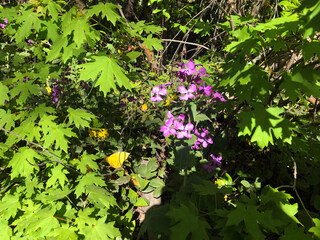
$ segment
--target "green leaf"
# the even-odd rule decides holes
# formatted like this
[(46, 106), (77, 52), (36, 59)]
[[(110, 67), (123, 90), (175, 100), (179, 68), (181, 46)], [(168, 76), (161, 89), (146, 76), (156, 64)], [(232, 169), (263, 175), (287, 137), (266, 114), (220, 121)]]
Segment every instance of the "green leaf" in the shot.
[(33, 12), (33, 8), (29, 8), (31, 9), (21, 11), (22, 15), (17, 18), (17, 22), (18, 24), (21, 23), (21, 25), (16, 32), (14, 36), (15, 39), (17, 43), (24, 41), (27, 37), (28, 38), (32, 31), (33, 28), (36, 32), (39, 32), (41, 26), (42, 20), (40, 20), (40, 15), (34, 11)]
[(2, 109), (0, 109), (0, 126), (10, 131), (15, 125), (15, 115), (13, 114), (11, 114), (11, 110), (9, 108), (6, 113), (6, 111)]
[(1, 239), (4, 240), (10, 240), (10, 238), (12, 235), (12, 230), (9, 226), (8, 221), (4, 220), (0, 220), (0, 225)]
[(171, 223), (171, 229), (170, 227), (171, 232), (170, 239), (181, 240), (188, 239), (188, 235), (192, 234), (190, 240), (206, 239), (210, 239), (209, 238), (207, 231), (210, 227), (206, 220), (200, 216), (197, 207), (191, 202), (189, 202), (188, 206), (182, 204), (176, 207), (172, 207), (166, 215), (170, 217)]
[(228, 219), (226, 223), (226, 226), (238, 225), (242, 222), (244, 222), (246, 227), (246, 231), (251, 235), (252, 239), (262, 240), (265, 239), (265, 238), (261, 231), (259, 227), (259, 218), (260, 220), (262, 214), (257, 211), (257, 206), (250, 205), (246, 205), (242, 203), (238, 203), (236, 208), (231, 211), (228, 215)]
[(59, 164), (60, 165), (54, 166), (51, 170), (51, 177), (47, 180), (46, 185), (47, 189), (48, 188), (52, 186), (56, 186), (55, 185), (58, 180), (59, 185), (63, 188), (64, 188), (66, 182), (68, 182), (68, 179), (66, 175), (68, 172), (63, 166)]
[(67, 140), (65, 136), (70, 137), (77, 137), (75, 133), (74, 132), (73, 133), (71, 128), (66, 128), (64, 123), (59, 125), (51, 127), (50, 127), (44, 132), (47, 134), (44, 138), (45, 141), (44, 142), (43, 146), (44, 148), (48, 148), (55, 143), (56, 150), (57, 149), (61, 148), (60, 149), (67, 153), (68, 151), (68, 145), (69, 141)]
[(25, 147), (20, 147), (19, 152), (15, 153), (13, 157), (10, 161), (8, 165), (8, 167), (12, 167), (11, 175), (11, 179), (21, 176), (23, 177), (30, 178), (32, 174), (35, 170), (38, 171), (40, 167), (30, 165), (30, 163), (33, 164), (37, 164), (35, 160), (35, 158), (39, 159), (43, 159), (44, 158), (32, 149)]
[(195, 192), (196, 192), (200, 195), (214, 195), (218, 193), (219, 191), (218, 185), (213, 183), (212, 181), (204, 180), (200, 183), (202, 184), (192, 184), (193, 187)]
[(118, 22), (121, 18), (117, 11), (117, 6), (111, 3), (106, 3), (104, 4), (100, 2), (100, 3), (95, 5), (90, 9), (87, 11), (86, 16), (91, 17), (94, 15), (99, 16), (100, 12), (102, 18), (107, 18), (108, 22), (109, 21), (115, 26), (117, 20)]
[(150, 205), (148, 203), (144, 198), (141, 197), (137, 199), (137, 202), (133, 205), (139, 207), (139, 206), (142, 207)]
[(86, 187), (87, 191), (89, 194), (89, 200), (101, 205), (102, 206), (106, 207), (108, 210), (110, 207), (111, 206), (117, 206), (117, 204), (116, 200), (113, 195), (108, 192), (104, 189), (100, 187), (92, 185)]
[(8, 102), (9, 98), (8, 94), (7, 94), (9, 90), (8, 90), (7, 86), (3, 85), (0, 81), (0, 93), (1, 91), (0, 100), (0, 106), (3, 106), (5, 104), (5, 100), (7, 100)]
[(152, 179), (149, 183), (149, 185), (155, 188), (161, 187), (165, 186), (165, 184), (162, 180), (158, 178), (156, 178)]
[(106, 184), (102, 177), (99, 177), (94, 174), (96, 173), (90, 172), (92, 173), (87, 173), (87, 174), (83, 176), (79, 176), (79, 177), (77, 180), (78, 184), (75, 188), (75, 193), (77, 197), (84, 193), (88, 193), (88, 191), (86, 188), (86, 187), (91, 185), (102, 186), (106, 186)]
[(68, 225), (70, 224), (65, 224), (61, 223), (61, 227), (55, 229), (47, 235), (50, 237), (54, 237), (55, 240), (78, 240), (78, 235), (75, 233), (79, 230), (75, 227), (73, 226)]
[(116, 79), (119, 86), (123, 86), (127, 89), (131, 89), (130, 81), (124, 73), (124, 69), (118, 65), (117, 60), (113, 58), (105, 56), (93, 56), (94, 62), (87, 63), (82, 65), (84, 68), (80, 73), (79, 80), (87, 80), (91, 79), (93, 81), (97, 80), (95, 85), (100, 87), (100, 90), (104, 92), (105, 97), (112, 88), (116, 90), (115, 79)]
[(73, 165), (76, 165), (77, 169), (79, 169), (81, 173), (85, 174), (89, 169), (94, 170), (100, 169), (99, 168), (98, 164), (94, 161), (92, 160), (95, 160), (99, 158), (98, 156), (90, 154), (87, 154), (86, 150), (81, 157), (73, 161)]
[(279, 240), (312, 240), (313, 238), (305, 233), (304, 234), (304, 229), (301, 227), (297, 227), (297, 225), (291, 224), (289, 225), (291, 226), (286, 227), (284, 231), (284, 235), (279, 238)]
[(313, 232), (315, 236), (319, 239), (320, 239), (320, 220), (316, 218), (313, 218), (313, 223), (314, 221), (315, 226), (311, 227), (309, 230), (309, 232)]
[(130, 61), (132, 61), (136, 59), (142, 55), (142, 53), (140, 52), (134, 51), (132, 51), (128, 53), (127, 52), (126, 57), (128, 57)]
[(199, 122), (202, 121), (208, 121), (206, 120), (211, 121), (211, 119), (207, 116), (204, 114), (198, 114), (194, 116), (194, 121), (198, 122), (199, 120)]
[(69, 112), (69, 115), (68, 115), (70, 122), (72, 122), (75, 124), (76, 128), (80, 128), (80, 126), (84, 128), (85, 127), (89, 127), (89, 123), (90, 123), (93, 118), (94, 120), (95, 116), (93, 114), (89, 113), (83, 109), (74, 109), (70, 107), (69, 107), (67, 111)]
[(157, 38), (153, 38), (152, 34), (150, 34), (146, 37), (148, 38), (142, 38), (142, 40), (144, 40), (143, 44), (141, 44), (147, 48), (152, 51), (153, 50), (163, 50), (162, 42), (161, 40)]
[(18, 209), (22, 208), (21, 207), (21, 204), (19, 200), (19, 196), (17, 195), (12, 195), (7, 193), (4, 196), (1, 200), (0, 209), (0, 211), (2, 219), (7, 220), (9, 220), (12, 216), (14, 219), (17, 213), (18, 213)]

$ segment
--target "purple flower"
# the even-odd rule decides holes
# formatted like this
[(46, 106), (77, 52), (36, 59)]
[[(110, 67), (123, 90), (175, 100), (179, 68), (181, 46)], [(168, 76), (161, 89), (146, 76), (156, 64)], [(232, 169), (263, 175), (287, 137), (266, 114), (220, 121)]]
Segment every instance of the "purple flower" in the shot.
[(201, 133), (196, 129), (194, 132), (194, 133), (197, 137), (197, 139), (192, 147), (194, 149), (198, 150), (200, 149), (200, 145), (202, 145), (203, 148), (207, 148), (208, 144), (213, 144), (213, 142), (212, 138), (206, 136), (210, 132), (204, 128), (203, 128)]
[(5, 29), (6, 25), (4, 24), (0, 24), (0, 27), (3, 29)]
[(163, 100), (163, 98), (161, 98), (167, 94), (167, 92), (166, 88), (159, 86), (155, 86), (157, 87), (153, 87), (152, 92), (154, 94), (156, 94), (149, 99), (154, 102), (158, 101), (159, 102)]
[(28, 76), (24, 77), (24, 78), (23, 82), (27, 82), (29, 79), (29, 77)]
[(192, 131), (194, 127), (195, 126), (191, 123), (189, 123), (184, 126), (183, 125), (182, 123), (178, 124), (177, 123), (177, 127), (175, 126), (176, 129), (181, 131), (177, 133), (177, 139), (181, 139), (185, 137), (189, 139), (193, 138), (192, 137), (192, 134), (191, 136), (190, 131)]
[(196, 92), (197, 88), (195, 84), (192, 84), (188, 90), (183, 86), (180, 86), (178, 89), (178, 90), (181, 94), (185, 94), (182, 96), (180, 96), (180, 100), (186, 100), (194, 98), (194, 94), (192, 93)]
[(218, 99), (219, 100), (223, 102), (226, 102), (226, 99), (219, 93), (213, 90), (212, 89), (213, 97), (214, 98), (212, 98), (215, 103)]
[(205, 86), (205, 82), (203, 82), (203, 87), (201, 86), (199, 87), (199, 91), (202, 92), (203, 92), (208, 96), (212, 95), (211, 94), (211, 92), (212, 86), (208, 85), (209, 86)]
[(10, 101), (6, 100), (4, 102), (5, 104), (9, 102)]
[(184, 138), (185, 137), (190, 139), (192, 138), (192, 134), (191, 136), (190, 131), (192, 131), (194, 127), (193, 124), (189, 123), (184, 126), (183, 123), (184, 119), (185, 121), (185, 116), (182, 114), (175, 118), (172, 114), (171, 111), (168, 111), (167, 114), (168, 119), (166, 120), (165, 125), (163, 125), (160, 129), (163, 133), (165, 137), (167, 137), (171, 135), (176, 135), (177, 133), (177, 138), (180, 139)]
[(171, 111), (168, 111), (167, 113), (167, 117), (170, 118), (166, 120), (165, 125), (160, 128), (161, 132), (162, 131), (164, 135), (164, 137), (166, 137), (170, 136), (170, 134), (174, 135), (176, 134), (176, 130), (174, 129), (173, 124), (175, 118), (172, 114)]
[(218, 155), (220, 156), (216, 157), (212, 154), (209, 156), (213, 159), (208, 162), (208, 163), (203, 165), (204, 168), (207, 169), (208, 173), (212, 172), (214, 170), (218, 167), (221, 167), (222, 164), (221, 159), (222, 161), (222, 156)]
[(33, 41), (29, 39), (30, 40), (27, 40), (28, 45), (31, 46), (32, 46), (34, 42)]
[(5, 18), (3, 18), (4, 23), (7, 24), (8, 24), (8, 20)]

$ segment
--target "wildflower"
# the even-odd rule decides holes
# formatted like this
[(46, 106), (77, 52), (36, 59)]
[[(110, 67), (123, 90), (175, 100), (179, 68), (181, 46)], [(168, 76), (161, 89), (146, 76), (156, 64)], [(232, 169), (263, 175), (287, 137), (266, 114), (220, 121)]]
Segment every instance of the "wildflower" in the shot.
[(194, 149), (200, 150), (198, 149), (200, 149), (199, 145), (202, 145), (203, 148), (207, 148), (208, 144), (213, 144), (213, 142), (212, 138), (206, 136), (210, 132), (204, 128), (203, 128), (201, 133), (196, 129), (194, 132), (194, 133), (197, 137), (197, 139), (192, 147)]
[(4, 23), (7, 24), (8, 24), (8, 20), (5, 18), (3, 18)]
[(147, 109), (147, 104), (143, 104), (141, 107), (141, 109), (144, 113)]
[(167, 117), (170, 118), (166, 120), (165, 125), (160, 128), (161, 132), (162, 131), (164, 135), (164, 137), (167, 137), (171, 135), (169, 134), (175, 135), (176, 133), (176, 131), (174, 127), (173, 126), (174, 119), (175, 119), (171, 112), (172, 111), (168, 111), (167, 113)]
[(97, 137), (104, 139), (108, 137), (109, 135), (109, 134), (108, 130), (103, 128), (104, 129), (101, 129), (99, 130), (97, 135), (99, 136)]
[(157, 87), (153, 87), (152, 92), (152, 93), (156, 95), (154, 96), (153, 96), (149, 99), (154, 102), (158, 101), (159, 102), (163, 100), (163, 98), (161, 98), (167, 94), (167, 92), (166, 88), (165, 88), (161, 86), (155, 86)]
[(52, 90), (50, 87), (51, 86), (46, 86), (45, 88), (47, 91), (49, 96), (51, 94)]
[(228, 200), (228, 196), (226, 194), (224, 197), (225, 202), (226, 201)]
[(208, 96), (212, 95), (211, 94), (211, 92), (212, 86), (208, 85), (209, 86), (205, 86), (205, 82), (203, 82), (203, 87), (201, 86), (199, 87), (199, 91), (202, 92), (203, 92)]
[(33, 41), (29, 39), (30, 40), (27, 40), (28, 45), (31, 46), (35, 43)]
[(186, 100), (194, 98), (194, 94), (192, 93), (196, 92), (197, 88), (195, 84), (192, 84), (188, 90), (183, 86), (180, 86), (178, 89), (178, 90), (181, 94), (185, 94), (182, 96), (180, 96), (181, 101), (182, 100)]
[(0, 24), (0, 27), (3, 29), (5, 29), (6, 25), (4, 24)]
[(226, 102), (226, 99), (219, 93), (213, 90), (212, 92), (213, 94), (213, 100), (215, 103), (218, 99), (219, 100), (223, 102)]
[(192, 134), (191, 136), (190, 131), (192, 131), (194, 127), (195, 126), (191, 123), (189, 123), (184, 126), (183, 125), (182, 123), (178, 122), (180, 124), (176, 124), (176, 129), (181, 131), (177, 133), (177, 139), (181, 139), (185, 137), (189, 139), (193, 138), (192, 137)]
[(221, 167), (222, 164), (221, 159), (222, 161), (222, 156), (215, 157), (212, 153), (211, 155), (209, 156), (213, 159), (209, 161), (208, 164), (204, 164), (203, 168), (207, 169), (208, 173), (209, 173), (216, 169), (217, 165), (219, 167)]

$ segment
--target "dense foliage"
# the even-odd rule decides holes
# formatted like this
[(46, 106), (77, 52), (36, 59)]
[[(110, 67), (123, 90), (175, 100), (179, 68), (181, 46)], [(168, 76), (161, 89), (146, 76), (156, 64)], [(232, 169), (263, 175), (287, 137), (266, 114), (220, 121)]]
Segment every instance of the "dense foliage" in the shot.
[(179, 1), (175, 0), (83, 1), (30, 0), (26, 1), (2, 1), (0, 8), (0, 203), (0, 225), (1, 239), (210, 239), (320, 239), (320, 166), (319, 129), (320, 65), (318, 57), (320, 50), (320, 2), (315, 0), (267, 1)]

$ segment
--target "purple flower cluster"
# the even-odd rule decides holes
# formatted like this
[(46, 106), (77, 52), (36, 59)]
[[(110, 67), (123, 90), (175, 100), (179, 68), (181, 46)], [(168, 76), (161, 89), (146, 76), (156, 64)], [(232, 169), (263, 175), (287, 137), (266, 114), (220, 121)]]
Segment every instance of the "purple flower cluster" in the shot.
[(33, 41), (29, 39), (30, 40), (27, 40), (28, 45), (31, 46), (35, 43)]
[(3, 18), (3, 22), (5, 23), (0, 23), (0, 27), (3, 29), (7, 28), (6, 27), (6, 24), (8, 24), (8, 20), (5, 18)]
[(183, 123), (185, 119), (185, 116), (182, 114), (181, 113), (178, 117), (174, 117), (171, 112), (172, 111), (168, 111), (167, 114), (168, 119), (166, 120), (165, 125), (163, 125), (160, 129), (163, 133), (165, 137), (167, 137), (171, 135), (177, 135), (177, 139), (182, 139), (185, 137), (191, 139), (192, 137), (190, 131), (192, 131), (194, 127), (194, 125), (190, 123), (187, 123), (185, 126)]
[(213, 144), (213, 142), (212, 138), (211, 138), (206, 135), (210, 132), (207, 129), (203, 128), (202, 127), (202, 132), (200, 133), (197, 128), (196, 130), (195, 128), (194, 133), (197, 138), (197, 139), (194, 144), (191, 148), (197, 150), (199, 150), (201, 145), (203, 148), (207, 148), (208, 144)]
[(221, 160), (222, 162), (222, 156), (220, 156), (220, 155), (216, 157), (212, 154), (209, 156), (213, 159), (211, 160), (206, 164), (204, 164), (203, 168), (207, 169), (208, 173), (210, 173), (217, 168), (218, 167), (216, 166), (221, 167), (222, 163)]
[(198, 85), (199, 85), (203, 82), (202, 81), (201, 77), (209, 77), (205, 68), (203, 67), (199, 68), (199, 70), (196, 69), (197, 66), (203, 66), (200, 64), (196, 65), (192, 59), (190, 59), (188, 63), (178, 63), (176, 67), (180, 70), (177, 73), (177, 75), (182, 83), (186, 81), (190, 83), (194, 83)]
[(52, 90), (52, 94), (51, 96), (53, 105), (54, 104), (56, 104), (62, 96), (67, 94), (68, 93), (62, 90), (64, 90), (62, 85), (59, 84), (63, 82), (63, 80), (61, 79), (56, 79), (57, 84), (54, 84)]
[(183, 96), (180, 96), (180, 100), (186, 100), (194, 98), (196, 96), (192, 93), (195, 93), (197, 90), (197, 88), (195, 84), (192, 84), (188, 90), (183, 86), (181, 86), (178, 88), (178, 92), (179, 90), (180, 94), (183, 94)]
[(167, 82), (169, 83), (161, 84), (163, 85), (153, 87), (152, 90), (153, 95), (150, 99), (151, 101), (156, 102), (160, 102), (164, 99), (163, 98), (167, 93), (167, 89), (165, 88), (167, 85), (171, 85), (171, 82)]

